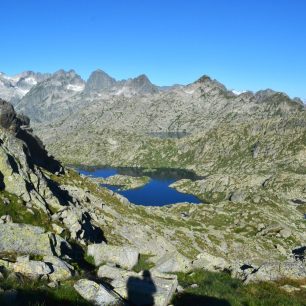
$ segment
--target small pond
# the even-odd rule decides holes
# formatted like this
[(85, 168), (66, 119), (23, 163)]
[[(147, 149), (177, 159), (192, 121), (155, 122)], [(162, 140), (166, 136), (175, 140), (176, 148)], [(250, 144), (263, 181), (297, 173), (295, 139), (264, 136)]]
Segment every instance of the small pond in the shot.
[(196, 204), (202, 202), (194, 195), (182, 193), (168, 186), (174, 182), (181, 179), (190, 179), (194, 180), (202, 178), (192, 172), (179, 169), (155, 169), (151, 170), (140, 168), (123, 168), (101, 167), (99, 168), (88, 168), (84, 169), (78, 168), (78, 171), (82, 174), (98, 178), (106, 178), (118, 174), (133, 176), (149, 176), (151, 180), (148, 184), (136, 189), (125, 190), (121, 191), (119, 186), (106, 185), (107, 188), (124, 196), (131, 202), (138, 205), (155, 206), (160, 206), (183, 202), (187, 202)]

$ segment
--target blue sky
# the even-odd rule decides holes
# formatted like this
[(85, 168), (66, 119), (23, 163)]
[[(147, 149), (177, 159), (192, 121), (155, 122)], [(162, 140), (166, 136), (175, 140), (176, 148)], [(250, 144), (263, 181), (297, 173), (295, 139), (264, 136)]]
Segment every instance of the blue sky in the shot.
[(0, 70), (11, 75), (26, 70), (52, 72), (61, 69), (75, 69), (85, 80), (94, 69), (101, 68), (118, 79), (133, 77), (143, 73), (147, 74), (152, 81), (158, 85), (183, 84), (192, 82), (205, 73), (225, 84), (228, 88), (242, 90), (248, 89), (255, 90), (270, 88), (287, 92), (291, 96), (298, 96), (306, 98), (306, 0), (300, 0), (162, 0), (85, 0), (14, 0), (4, 1), (0, 2)]

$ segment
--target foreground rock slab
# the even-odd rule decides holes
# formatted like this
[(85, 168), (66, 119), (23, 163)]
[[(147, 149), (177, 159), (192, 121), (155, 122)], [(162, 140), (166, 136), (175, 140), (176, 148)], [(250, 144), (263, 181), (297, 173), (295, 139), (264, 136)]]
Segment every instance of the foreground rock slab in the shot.
[(10, 252), (20, 254), (47, 255), (56, 255), (60, 256), (63, 249), (70, 249), (70, 245), (63, 239), (59, 236), (47, 232), (41, 227), (23, 224), (11, 223), (6, 223), (4, 224), (0, 224), (0, 252)]
[(169, 252), (164, 255), (156, 262), (155, 267), (154, 269), (159, 272), (165, 273), (180, 272), (187, 272), (191, 270), (191, 261), (187, 258), (178, 252), (176, 251), (174, 252)]
[(74, 287), (77, 292), (86, 300), (92, 303), (97, 306), (116, 305), (120, 305), (120, 301), (119, 299), (113, 292), (102, 285), (90, 280), (84, 279), (82, 279), (75, 283)]
[(169, 275), (156, 272), (145, 271), (138, 273), (117, 268), (106, 265), (99, 267), (98, 273), (98, 277), (103, 278), (112, 279), (110, 284), (114, 287), (114, 291), (127, 300), (133, 305), (148, 305), (165, 306), (169, 304), (178, 285), (178, 283), (176, 275)]
[(103, 263), (108, 262), (116, 264), (123, 268), (131, 269), (137, 264), (139, 256), (139, 252), (134, 248), (127, 246), (116, 246), (108, 245), (104, 243), (99, 244), (93, 244), (88, 246), (88, 254), (94, 258), (95, 265), (98, 266)]

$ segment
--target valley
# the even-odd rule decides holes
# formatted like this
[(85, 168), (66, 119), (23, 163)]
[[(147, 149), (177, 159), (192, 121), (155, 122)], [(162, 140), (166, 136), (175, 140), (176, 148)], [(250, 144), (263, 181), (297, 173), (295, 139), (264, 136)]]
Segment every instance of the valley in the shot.
[[(1, 155), (0, 164), (2, 197), (0, 233), (0, 265), (3, 269), (4, 280), (15, 273), (21, 273), (22, 277), (47, 282), (59, 290), (66, 285), (74, 292), (73, 286), (85, 300), (96, 303), (94, 295), (88, 296), (86, 292), (102, 292), (109, 284), (114, 288), (110, 296), (104, 296), (119, 304), (128, 298), (125, 286), (129, 278), (140, 277), (142, 270), (150, 270), (158, 289), (155, 297), (156, 305), (167, 305), (172, 301), (179, 306), (187, 295), (210, 294), (205, 282), (206, 277), (215, 284), (225, 277), (225, 285), (232, 280), (244, 293), (233, 291), (226, 301), (220, 292), (212, 290), (212, 303), (221, 300), (220, 305), (241, 305), (251, 292), (257, 292), (249, 301), (256, 301), (260, 290), (276, 292), (288, 305), (303, 305), (305, 290), (306, 202), (306, 114), (302, 100), (269, 89), (257, 92), (235, 93), (207, 75), (188, 85), (179, 85), (163, 88), (156, 86), (144, 75), (126, 80), (117, 81), (101, 70), (94, 71), (86, 82), (74, 70), (66, 71), (61, 70), (53, 74), (38, 74), (45, 76), (40, 79), (33, 73), (23, 74), (37, 79), (22, 96), (16, 84), (16, 92), (5, 90), (0, 92), (14, 107), (1, 99)], [(38, 250), (22, 242), (39, 235)], [(0, 78), (18, 83), (17, 77), (9, 79), (2, 74)], [(61, 268), (67, 271), (62, 276), (53, 273)], [(273, 305), (268, 295), (263, 305)], [(6, 290), (15, 290), (13, 285), (8, 285)], [(294, 290), (289, 294), (283, 287)], [(200, 282), (193, 287), (190, 281)], [(50, 271), (45, 265), (53, 267)]]

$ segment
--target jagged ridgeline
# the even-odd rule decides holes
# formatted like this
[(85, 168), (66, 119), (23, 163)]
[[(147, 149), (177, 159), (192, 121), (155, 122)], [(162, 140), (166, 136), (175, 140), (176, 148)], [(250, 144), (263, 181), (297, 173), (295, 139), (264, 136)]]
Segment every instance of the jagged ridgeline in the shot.
[[(290, 99), (287, 95), (269, 90), (254, 93), (248, 92), (237, 94), (228, 90), (220, 83), (205, 76), (190, 85), (163, 88), (153, 85), (145, 75), (119, 82), (98, 69), (85, 83), (74, 71), (60, 71), (52, 75), (24, 74), (23, 81), (18, 78), (4, 78), (19, 90), (13, 95), (8, 85), (5, 92), (17, 109), (31, 118), (34, 130), (56, 158), (49, 155), (41, 142), (29, 126), (30, 120), (26, 116), (16, 114), (12, 105), (2, 100), (0, 104), (0, 185), (1, 191), (0, 222), (0, 287), (5, 290), (0, 298), (10, 306), (9, 298), (32, 300), (26, 293), (30, 290), (24, 285), (29, 279), (35, 283), (34, 287), (43, 286), (41, 300), (56, 301), (65, 291), (72, 305), (85, 303), (80, 296), (94, 304), (119, 303), (144, 294), (157, 305), (167, 305), (172, 300), (177, 305), (193, 304), (200, 294), (199, 306), (204, 303), (261, 304), (262, 298), (261, 291), (274, 293), (280, 305), (303, 305), (305, 278), (306, 274), (304, 257), (306, 248), (305, 226), (306, 200), (305, 188), (306, 174), (306, 124), (305, 107), (299, 99)], [(180, 191), (196, 195), (204, 203), (195, 205), (184, 203), (162, 207), (150, 207), (136, 206), (118, 194), (100, 186), (96, 180), (82, 176), (58, 162), (58, 158), (66, 164), (74, 164), (177, 168), (194, 170), (198, 176), (196, 180), (183, 179), (171, 185)], [(224, 299), (224, 291), (220, 290), (220, 281), (227, 289), (228, 295)], [(265, 305), (276, 304), (267, 294)], [(290, 295), (284, 290), (296, 290), (297, 294)], [(261, 283), (273, 280), (274, 284)]]

